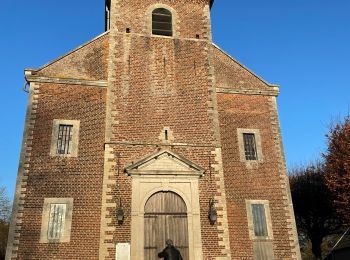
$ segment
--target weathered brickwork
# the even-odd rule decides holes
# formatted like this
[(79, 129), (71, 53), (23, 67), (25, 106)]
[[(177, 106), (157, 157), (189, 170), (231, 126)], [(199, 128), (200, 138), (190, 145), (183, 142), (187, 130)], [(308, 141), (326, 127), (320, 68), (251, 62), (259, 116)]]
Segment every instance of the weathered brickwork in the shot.
[(216, 85), (218, 88), (237, 89), (252, 89), (267, 90), (271, 89), (271, 86), (249, 70), (241, 64), (235, 60), (222, 50), (215, 46), (214, 51), (215, 58), (214, 63), (215, 70), (216, 74)]
[(207, 7), (210, 1), (206, 0), (201, 0), (189, 1), (183, 0), (175, 1), (167, 0), (163, 1), (145, 0), (112, 0), (111, 17), (111, 28), (119, 31), (120, 32), (125, 32), (127, 27), (133, 33), (151, 36), (150, 24), (151, 20), (151, 10), (159, 4), (167, 6), (176, 11), (176, 28), (177, 30), (176, 35), (181, 38), (196, 38), (196, 33), (202, 38), (206, 38), (209, 36), (208, 31), (212, 30), (208, 26), (207, 16), (205, 16)]
[[(216, 143), (213, 128), (213, 120), (208, 110), (213, 110), (213, 106), (208, 106), (215, 92), (212, 79), (213, 75), (208, 66), (211, 43), (206, 41), (196, 40), (196, 34), (203, 38), (210, 36), (210, 29), (208, 25), (208, 18), (205, 14), (208, 7), (202, 3), (192, 3), (190, 8), (184, 8), (183, 3), (171, 3), (171, 8), (176, 11), (175, 18), (176, 28), (174, 33), (178, 35), (180, 39), (170, 39), (159, 37), (150, 37), (147, 23), (151, 22), (149, 9), (153, 1), (114, 1), (112, 5), (112, 14), (114, 9), (117, 15), (111, 17), (112, 28), (110, 42), (111, 49), (109, 59), (109, 104), (107, 110), (110, 109), (108, 124), (109, 141), (114, 148), (114, 161), (107, 173), (116, 183), (113, 189), (106, 188), (106, 194), (114, 193), (114, 202), (122, 196), (126, 209), (126, 220), (122, 226), (116, 225), (113, 215), (116, 209), (112, 207), (106, 217), (108, 223), (112, 222), (112, 227), (116, 227), (113, 241), (106, 241), (107, 247), (102, 249), (107, 259), (113, 259), (115, 254), (115, 245), (117, 241), (129, 241), (130, 235), (130, 223), (131, 185), (131, 178), (124, 175), (115, 176), (116, 172), (120, 172), (127, 164), (137, 160), (157, 150), (156, 145), (148, 146), (140, 145), (133, 148), (123, 145), (114, 144), (112, 142), (159, 143), (159, 136), (164, 127), (168, 127), (172, 132), (173, 143), (194, 144), (194, 147), (186, 147), (186, 153), (194, 154), (197, 145), (205, 145), (210, 146)], [(207, 211), (203, 211), (202, 223), (210, 226), (212, 232), (202, 232), (209, 244), (203, 243), (204, 257), (212, 257), (227, 256), (227, 252), (222, 251), (226, 246), (219, 246), (219, 232), (207, 223)], [(207, 193), (203, 192), (201, 203), (203, 207), (207, 207), (209, 198)], [(208, 164), (209, 150), (205, 154), (201, 164)], [(216, 186), (213, 172), (212, 186), (216, 193), (220, 190)], [(131, 34), (124, 33), (127, 27), (131, 30)], [(185, 157), (193, 161), (193, 155)], [(125, 155), (130, 161), (123, 162)], [(181, 39), (185, 37), (192, 38), (192, 40)], [(183, 26), (188, 22), (192, 26)], [(100, 235), (110, 235), (106, 232)], [(212, 91), (207, 90), (212, 87)], [(110, 203), (107, 198), (106, 203)]]
[[(136, 252), (133, 236), (145, 236), (137, 220), (142, 209), (135, 210), (135, 187), (142, 189), (154, 184), (158, 178), (164, 186), (164, 191), (178, 187), (185, 177), (170, 171), (165, 177), (157, 172), (151, 176), (135, 176), (126, 174), (128, 167), (160, 151), (167, 151), (186, 160), (191, 165), (196, 165), (204, 170), (204, 174), (188, 176), (191, 187), (186, 195), (195, 201), (187, 201), (188, 211), (192, 213), (190, 227), (200, 232), (200, 237), (189, 251), (191, 260), (253, 259), (253, 242), (249, 236), (246, 200), (268, 200), (271, 213), (273, 236), (272, 242), (275, 259), (300, 259), (290, 196), (275, 102), (279, 87), (268, 84), (211, 43), (210, 0), (161, 0), (111, 0), (110, 30), (85, 45), (37, 70), (27, 70), (27, 80), (32, 83), (18, 180), (14, 214), (11, 226), (10, 243), (6, 259), (89, 259), (116, 260), (116, 243), (131, 243), (132, 256), (144, 254)], [(69, 243), (52, 242), (40, 243), (44, 199), (60, 198), (73, 201), (72, 224)], [(53, 119), (79, 121), (79, 134), (78, 155), (74, 157), (51, 156)], [(237, 129), (252, 129), (259, 130), (263, 160), (250, 163), (241, 160)], [(152, 11), (156, 8), (165, 8), (172, 12), (174, 37), (152, 36)], [(213, 225), (208, 218), (209, 202), (212, 198), (217, 212), (217, 220)], [(116, 212), (121, 205), (124, 211), (123, 223), (117, 223)]]
[(23, 135), (22, 145), (19, 166), (17, 179), (16, 184), (16, 190), (14, 199), (14, 203), (9, 232), (9, 236), (8, 240), (7, 247), (6, 259), (17, 259), (18, 253), (19, 240), (22, 232), (22, 228), (24, 208), (25, 201), (27, 194), (27, 184), (30, 162), (32, 147), (33, 133), (36, 115), (36, 111), (38, 100), (37, 100), (39, 92), (39, 86), (32, 83), (30, 87), (26, 114), (25, 127)]
[[(287, 232), (293, 232), (289, 224), (291, 221), (289, 214), (289, 209), (286, 208), (287, 203), (285, 181), (283, 185), (280, 180), (286, 178), (285, 171), (281, 171), (279, 163), (280, 157), (280, 150), (276, 150), (275, 141), (280, 139), (274, 129), (277, 120), (271, 121), (271, 109), (269, 101), (270, 97), (240, 95), (220, 94), (218, 99), (220, 119), (220, 125), (223, 149), (223, 160), (228, 207), (231, 247), (235, 252), (235, 259), (252, 259), (252, 243), (249, 238), (248, 230), (245, 228), (247, 224), (246, 206), (245, 199), (260, 200), (269, 200), (272, 219), (274, 242), (274, 250), (276, 259), (294, 259), (296, 256), (291, 245), (294, 241), (294, 237), (290, 237)], [(262, 150), (264, 158), (263, 162), (259, 162), (255, 163), (249, 167), (245, 163), (240, 161), (237, 132), (237, 128), (259, 129), (262, 141)]]
[(107, 68), (108, 46), (108, 32), (102, 35), (91, 41), (87, 44), (83, 45), (69, 53), (46, 65), (45, 65), (37, 71), (36, 70), (35, 75), (39, 76), (43, 76), (57, 78), (69, 78), (91, 80), (107, 80)]
[[(98, 253), (100, 223), (101, 193), (103, 170), (104, 121), (105, 117), (105, 89), (93, 87), (61, 85), (51, 85), (43, 84), (39, 86), (40, 92), (37, 97), (37, 104), (35, 112), (35, 119), (30, 158), (28, 165), (28, 170), (25, 175), (27, 179), (25, 202), (23, 206), (21, 222), (22, 226), (19, 239), (19, 246), (16, 259), (98, 259)], [(71, 238), (70, 243), (39, 244), (44, 198), (74, 198), (74, 203)], [(63, 119), (80, 120), (81, 126), (78, 158), (72, 158), (54, 157), (50, 156), (50, 148), (53, 119)]]

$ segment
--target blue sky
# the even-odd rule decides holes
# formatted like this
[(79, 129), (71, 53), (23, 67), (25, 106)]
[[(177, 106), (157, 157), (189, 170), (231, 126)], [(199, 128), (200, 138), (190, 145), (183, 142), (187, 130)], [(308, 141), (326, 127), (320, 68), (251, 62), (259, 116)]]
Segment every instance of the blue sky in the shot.
[[(346, 0), (216, 0), (212, 12), (212, 21), (214, 42), (246, 66), (271, 83), (281, 84), (281, 94), (278, 100), (280, 118), (288, 168), (316, 159), (325, 148), (325, 136), (332, 120), (342, 117), (349, 112), (350, 100), (350, 1)], [(104, 0), (68, 0), (54, 1), (40, 0), (26, 1), (0, 0), (0, 51), (1, 98), (0, 109), (3, 122), (0, 132), (0, 160), (1, 164), (0, 177), (0, 185), (5, 185), (11, 198), (13, 196), (23, 129), (27, 94), (22, 91), (24, 80), (23, 69), (29, 67), (36, 68), (88, 41), (104, 31)]]

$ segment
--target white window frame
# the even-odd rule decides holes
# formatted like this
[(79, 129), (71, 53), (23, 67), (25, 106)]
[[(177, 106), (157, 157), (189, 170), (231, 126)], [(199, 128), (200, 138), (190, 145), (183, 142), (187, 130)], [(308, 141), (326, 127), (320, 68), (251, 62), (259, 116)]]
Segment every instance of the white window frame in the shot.
[[(239, 148), (240, 157), (240, 161), (248, 164), (252, 163), (263, 162), (263, 157), (261, 141), (261, 137), (259, 129), (248, 129), (238, 128), (237, 131), (238, 142)], [(254, 134), (256, 149), (257, 160), (246, 160), (245, 150), (244, 141), (244, 134)]]
[[(268, 200), (246, 200), (246, 204), (247, 214), (248, 224), (249, 236), (251, 240), (272, 240), (273, 238), (273, 231), (271, 217), (270, 211), (269, 202)], [(265, 211), (265, 215), (267, 230), (267, 236), (256, 236), (255, 234), (254, 227), (254, 223), (252, 209), (252, 205), (255, 204), (259, 204), (264, 206)]]
[[(39, 243), (66, 243), (70, 242), (71, 227), (72, 223), (73, 203), (73, 198), (45, 198), (44, 200), (42, 216), (41, 232), (40, 239)], [(62, 229), (60, 238), (56, 239), (50, 239), (48, 234), (49, 230), (50, 215), (51, 209), (51, 205), (53, 205), (54, 204), (65, 204), (66, 206), (65, 214), (64, 225)]]
[[(53, 121), (52, 136), (51, 141), (50, 154), (51, 156), (70, 157), (76, 157), (78, 156), (79, 136), (80, 125), (80, 121), (76, 120), (72, 120), (54, 119)], [(72, 137), (70, 150), (70, 154), (61, 154), (57, 153), (57, 145), (59, 130), (59, 126), (61, 125), (72, 125)]]

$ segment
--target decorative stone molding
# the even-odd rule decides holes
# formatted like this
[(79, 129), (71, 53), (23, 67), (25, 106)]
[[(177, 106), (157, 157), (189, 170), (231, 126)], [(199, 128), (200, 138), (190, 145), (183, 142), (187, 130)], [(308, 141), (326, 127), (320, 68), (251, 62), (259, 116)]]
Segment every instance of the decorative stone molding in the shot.
[(217, 225), (219, 242), (219, 246), (224, 247), (221, 251), (222, 256), (214, 258), (217, 260), (226, 260), (231, 259), (231, 252), (228, 220), (226, 195), (222, 157), (220, 128), (217, 99), (217, 95), (215, 86), (216, 82), (214, 64), (214, 46), (212, 42), (211, 22), (210, 15), (210, 6), (205, 4), (204, 11), (205, 15), (204, 20), (205, 25), (204, 32), (208, 41), (208, 45), (203, 51), (209, 65), (208, 81), (210, 85), (208, 90), (208, 110), (207, 108), (208, 115), (211, 121), (213, 132), (213, 145), (217, 147), (211, 151), (211, 154), (215, 156), (215, 162), (211, 166), (214, 170), (214, 175), (216, 182), (217, 191), (214, 199), (216, 203), (215, 206), (219, 208), (217, 211), (218, 215), (217, 220)]
[(204, 169), (197, 165), (193, 163), (187, 159), (172, 152), (164, 150), (150, 156), (148, 156), (133, 164), (125, 168), (125, 172), (130, 175), (159, 176), (164, 175), (187, 176), (192, 176), (201, 177), (204, 173)]
[(33, 132), (35, 124), (36, 110), (38, 101), (39, 91), (39, 86), (31, 82), (29, 93), (27, 106), (25, 123), (20, 158), (17, 179), (16, 184), (16, 188), (9, 231), (5, 260), (10, 260), (17, 257), (16, 251), (18, 251), (19, 240), (20, 236), (20, 231), (22, 226), (22, 222), (23, 212), (25, 202), (26, 194), (26, 189), (27, 181), (29, 173), (32, 144)]
[(294, 213), (293, 206), (290, 189), (288, 176), (286, 167), (283, 147), (280, 128), (278, 117), (277, 108), (276, 97), (270, 97), (269, 101), (270, 107), (270, 116), (271, 124), (273, 129), (274, 143), (278, 160), (278, 164), (280, 175), (280, 185), (282, 192), (284, 200), (284, 207), (286, 214), (287, 221), (287, 225), (289, 230), (288, 232), (290, 243), (291, 248), (293, 253), (293, 259), (301, 260), (300, 248), (299, 243), (296, 226)]
[(206, 40), (209, 40), (207, 41), (212, 42), (211, 18), (211, 6), (209, 5), (205, 5), (203, 10), (204, 16), (204, 23), (203, 30)]
[(216, 92), (218, 93), (231, 94), (238, 94), (253, 95), (272, 96), (278, 96), (280, 92), (279, 91), (279, 87), (275, 86), (270, 88), (272, 89), (271, 90), (267, 90), (249, 89), (241, 89), (243, 88), (237, 89), (220, 88), (216, 88)]
[(219, 245), (224, 247), (221, 253), (227, 257), (217, 257), (216, 260), (223, 259), (231, 259), (231, 249), (230, 244), (229, 229), (227, 211), (226, 191), (225, 190), (224, 176), (222, 158), (222, 152), (221, 148), (218, 148), (211, 152), (215, 157), (215, 164), (210, 165), (215, 171), (215, 175), (217, 190), (217, 194), (214, 198), (216, 202), (215, 206), (221, 209), (217, 211), (218, 215), (217, 222), (217, 227), (220, 232), (218, 236), (219, 236)]
[[(117, 204), (112, 202), (114, 197), (111, 193), (116, 183), (112, 178), (114, 175), (113, 169), (116, 164), (113, 146), (109, 144), (114, 137), (115, 132), (114, 132), (113, 127), (119, 123), (115, 118), (118, 114), (114, 104), (116, 95), (116, 91), (114, 83), (117, 77), (116, 76), (117, 72), (116, 68), (119, 61), (119, 49), (120, 47), (115, 39), (119, 32), (117, 30), (114, 26), (118, 20), (119, 12), (121, 8), (122, 0), (118, 0), (114, 1), (111, 1), (110, 18), (110, 22), (111, 28), (109, 32), (109, 44), (108, 67), (108, 76), (106, 108), (106, 115), (105, 144), (103, 181), (101, 209), (100, 232), (99, 259), (100, 260), (110, 259), (110, 251), (114, 250), (116, 245), (113, 242), (113, 233), (116, 229), (111, 224), (113, 220), (109, 210), (111, 208), (116, 208)], [(122, 46), (123, 50), (122, 62), (126, 65), (129, 57), (129, 51)], [(128, 86), (128, 74), (123, 77), (122, 84)], [(125, 66), (123, 71), (127, 70), (128, 66)]]
[(88, 86), (103, 87), (107, 87), (107, 81), (99, 80), (100, 81), (95, 81), (79, 79), (58, 78), (52, 77), (46, 77), (38, 76), (28, 75), (27, 74), (26, 79), (28, 82), (47, 83), (59, 84), (76, 85)]
[[(44, 201), (42, 217), (41, 233), (40, 238), (40, 243), (48, 243), (52, 242), (59, 243), (65, 243), (70, 242), (70, 237), (72, 221), (73, 205), (73, 198), (45, 198)], [(51, 204), (66, 204), (65, 220), (65, 224), (63, 230), (61, 238), (59, 240), (51, 241), (48, 237), (48, 232), (50, 213), (50, 209)]]
[(206, 144), (184, 143), (174, 143), (168, 144), (144, 142), (140, 142), (124, 141), (115, 141), (113, 142), (109, 142), (105, 144), (109, 144), (125, 145), (140, 146), (146, 146), (165, 147), (173, 146), (176, 147), (197, 147), (216, 148), (220, 148), (222, 147), (210, 144)]
[[(131, 259), (144, 259), (144, 215), (145, 213), (144, 208), (147, 201), (153, 194), (162, 191), (170, 191), (176, 193), (184, 200), (187, 207), (189, 246), (189, 259), (203, 259), (201, 235), (199, 192), (198, 181), (201, 176), (203, 169), (186, 159), (168, 151), (163, 151), (148, 157), (126, 168), (125, 171), (132, 176), (132, 199), (131, 242), (132, 254)], [(168, 169), (166, 173), (163, 172), (164, 169)]]
[(106, 144), (105, 150), (104, 163), (104, 173), (103, 180), (101, 212), (100, 233), (99, 260), (103, 260), (109, 257), (109, 251), (115, 247), (113, 241), (113, 236), (112, 234), (116, 227), (111, 226), (112, 221), (112, 217), (108, 216), (110, 208), (116, 208), (116, 203), (112, 203), (113, 195), (111, 195), (112, 189), (116, 182), (110, 178), (114, 175), (113, 168), (116, 163), (112, 161), (114, 161), (115, 157), (113, 152), (113, 148)]

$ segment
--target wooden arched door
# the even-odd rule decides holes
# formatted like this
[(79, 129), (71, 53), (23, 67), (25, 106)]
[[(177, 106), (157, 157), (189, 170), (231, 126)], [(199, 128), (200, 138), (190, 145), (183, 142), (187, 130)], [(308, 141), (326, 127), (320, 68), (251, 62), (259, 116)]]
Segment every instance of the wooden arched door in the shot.
[(165, 246), (165, 241), (170, 238), (174, 243), (175, 247), (179, 249), (184, 260), (188, 260), (189, 251), (188, 253), (188, 233), (187, 212), (187, 208), (185, 203), (181, 197), (175, 193), (171, 192), (158, 192), (151, 196), (148, 200), (145, 206), (144, 225), (144, 254), (145, 260), (154, 260), (158, 259), (157, 254), (163, 250)]

